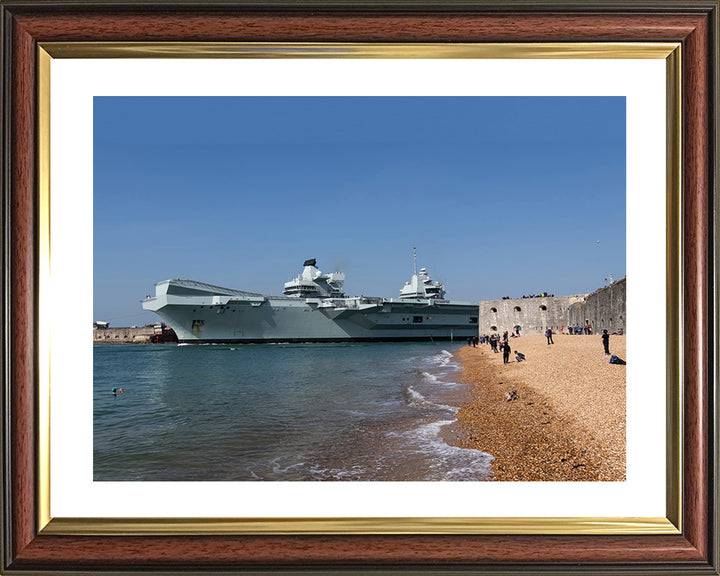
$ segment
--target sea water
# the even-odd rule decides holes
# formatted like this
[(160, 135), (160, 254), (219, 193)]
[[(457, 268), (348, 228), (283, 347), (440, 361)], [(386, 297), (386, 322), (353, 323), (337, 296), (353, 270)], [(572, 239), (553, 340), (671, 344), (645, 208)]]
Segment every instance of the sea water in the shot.
[[(94, 481), (116, 481), (365, 480), (483, 480), (489, 475), (491, 457), (483, 452), (450, 446), (443, 437), (456, 418), (458, 407), (468, 399), (468, 386), (458, 381), (458, 366), (452, 359), (458, 344), (412, 343), (204, 345), (149, 344), (137, 345), (94, 345)], [(111, 388), (122, 388), (125, 393), (112, 395)]]

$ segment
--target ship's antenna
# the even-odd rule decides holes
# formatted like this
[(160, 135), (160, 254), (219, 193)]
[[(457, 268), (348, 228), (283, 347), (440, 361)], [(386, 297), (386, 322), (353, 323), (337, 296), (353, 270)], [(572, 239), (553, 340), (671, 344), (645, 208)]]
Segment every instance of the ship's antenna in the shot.
[(416, 254), (416, 249), (417, 248), (413, 247), (414, 266), (414, 274), (417, 275), (417, 271)]

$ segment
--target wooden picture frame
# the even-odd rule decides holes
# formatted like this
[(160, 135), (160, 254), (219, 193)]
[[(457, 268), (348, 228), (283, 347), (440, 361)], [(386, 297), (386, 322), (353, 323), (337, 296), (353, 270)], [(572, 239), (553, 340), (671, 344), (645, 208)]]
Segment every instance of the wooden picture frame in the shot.
[[(8, 573), (113, 572), (211, 573), (226, 572), (528, 573), (533, 572), (592, 573), (677, 573), (718, 574), (717, 381), (717, 133), (718, 1), (605, 2), (601, 4), (570, 2), (507, 3), (425, 2), (208, 2), (13, 0), (2, 2), (2, 108), (3, 334), (2, 338), (3, 408), (3, 550), (2, 569)], [(682, 456), (678, 484), (680, 517), (673, 519), (681, 529), (657, 534), (528, 534), (521, 527), (501, 526), (491, 533), (402, 533), (384, 534), (302, 533), (198, 533), (179, 524), (166, 532), (109, 530), (103, 535), (44, 529), (39, 444), (44, 440), (38, 416), (44, 402), (37, 390), (41, 364), (38, 340), (38, 281), (41, 268), (39, 190), (45, 169), (38, 150), (45, 145), (38, 94), (43, 43), (64, 43), (66, 49), (83, 42), (170, 42), (521, 43), (636, 42), (681, 44), (681, 171), (679, 211), (668, 218), (669, 227), (679, 221), (681, 292), (677, 295), (679, 325), (669, 325), (683, 362), (678, 367), (683, 445), (668, 450)]]

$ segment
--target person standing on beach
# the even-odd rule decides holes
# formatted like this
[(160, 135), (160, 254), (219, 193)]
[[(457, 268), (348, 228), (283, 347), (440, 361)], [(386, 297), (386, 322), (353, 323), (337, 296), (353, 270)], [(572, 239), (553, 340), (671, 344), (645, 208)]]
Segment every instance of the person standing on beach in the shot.
[(509, 362), (509, 357), (511, 350), (509, 343), (510, 342), (505, 342), (503, 346), (503, 360), (504, 364), (508, 364)]
[(603, 330), (603, 333), (601, 337), (603, 342), (604, 350), (606, 356), (610, 355), (609, 346), (609, 335), (607, 331), (608, 330)]
[(548, 328), (545, 333), (547, 340), (547, 345), (554, 344), (552, 337), (552, 329), (550, 328)]

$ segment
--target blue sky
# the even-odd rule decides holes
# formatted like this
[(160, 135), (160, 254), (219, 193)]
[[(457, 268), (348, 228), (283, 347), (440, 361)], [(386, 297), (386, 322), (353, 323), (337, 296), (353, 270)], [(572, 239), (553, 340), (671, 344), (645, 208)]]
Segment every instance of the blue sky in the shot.
[(412, 248), (417, 246), (418, 264), (446, 285), (448, 299), (474, 301), (543, 292), (565, 295), (595, 291), (611, 273), (617, 279), (625, 275), (625, 98), (618, 97), (94, 97), (94, 318), (117, 326), (152, 323), (159, 318), (141, 309), (140, 299), (154, 292), (154, 282), (179, 277), (262, 293), (281, 294), (283, 283), (300, 273), (304, 259), (317, 258), (320, 270), (346, 272), (346, 294), (395, 297), (412, 272)]

